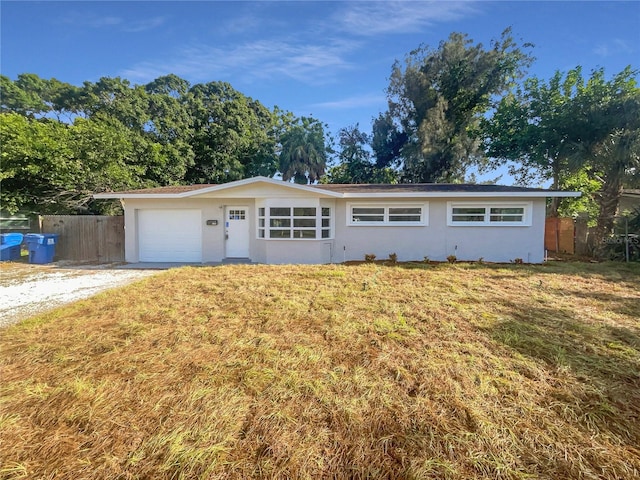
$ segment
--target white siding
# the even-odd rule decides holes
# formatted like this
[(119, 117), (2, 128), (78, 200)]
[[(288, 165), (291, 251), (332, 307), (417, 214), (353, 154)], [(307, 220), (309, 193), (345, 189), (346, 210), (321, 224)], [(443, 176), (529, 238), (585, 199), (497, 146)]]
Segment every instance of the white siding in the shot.
[[(220, 262), (225, 256), (224, 205), (247, 205), (250, 212), (250, 258), (256, 263), (316, 263), (341, 262), (345, 260), (363, 260), (365, 254), (372, 253), (379, 259), (386, 259), (390, 253), (396, 253), (400, 261), (421, 260), (426, 256), (433, 260), (445, 261), (448, 255), (455, 255), (460, 260), (478, 260), (481, 256), (485, 261), (508, 262), (520, 257), (524, 262), (541, 263), (544, 259), (544, 236), (545, 198), (518, 198), (518, 202), (532, 202), (531, 226), (447, 226), (447, 201), (457, 201), (456, 197), (428, 200), (428, 225), (395, 227), (347, 226), (347, 203), (356, 203), (355, 199), (324, 199), (307, 195), (301, 198), (296, 196), (278, 197), (276, 204), (297, 204), (327, 206), (332, 207), (332, 240), (323, 239), (307, 240), (281, 240), (257, 239), (256, 207), (264, 202), (250, 196), (250, 192), (242, 190), (243, 197), (223, 198), (143, 199), (125, 199), (126, 257), (127, 262), (139, 262), (136, 211), (140, 209), (196, 209), (201, 211), (202, 262)], [(481, 202), (505, 202), (504, 196), (477, 200)], [(218, 226), (206, 225), (206, 220), (218, 220)], [(415, 204), (416, 198), (406, 198), (406, 203)], [(403, 202), (401, 198), (393, 198), (391, 203)], [(362, 203), (368, 203), (369, 199), (362, 199)]]
[[(390, 253), (397, 253), (399, 261), (423, 260), (425, 256), (437, 261), (444, 261), (448, 255), (454, 255), (460, 260), (478, 260), (481, 256), (485, 261), (508, 262), (521, 257), (525, 262), (538, 263), (544, 261), (544, 233), (545, 199), (525, 199), (532, 202), (531, 226), (465, 226), (447, 227), (447, 202), (455, 199), (429, 199), (429, 226), (381, 227), (347, 226), (347, 200), (338, 200), (337, 204), (335, 252), (338, 258), (333, 261), (352, 260), (364, 260), (364, 254), (374, 253), (378, 259), (387, 259)], [(504, 202), (505, 198), (479, 199), (479, 203), (490, 201)], [(415, 199), (406, 199), (407, 203), (415, 203)], [(471, 203), (466, 198), (464, 203)]]

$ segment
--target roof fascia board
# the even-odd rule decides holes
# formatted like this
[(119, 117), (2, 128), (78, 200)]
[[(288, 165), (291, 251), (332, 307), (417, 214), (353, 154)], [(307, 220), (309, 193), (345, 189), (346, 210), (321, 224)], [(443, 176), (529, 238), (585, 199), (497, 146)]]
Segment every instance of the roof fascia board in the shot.
[(265, 183), (291, 189), (298, 190), (317, 195), (336, 198), (454, 198), (522, 197), (537, 198), (560, 197), (581, 197), (581, 192), (540, 191), (532, 192), (434, 192), (386, 192), (366, 193), (338, 192), (307, 185), (300, 185), (262, 176), (259, 176), (200, 189), (177, 193), (99, 193), (92, 196), (97, 199), (172, 199), (193, 197), (257, 183)]
[(498, 197), (537, 198), (560, 197), (581, 197), (581, 192), (416, 192), (398, 193), (382, 192), (380, 193), (343, 193), (344, 198), (481, 198)]
[(313, 193), (316, 195), (320, 192), (324, 195), (332, 197), (342, 197), (342, 194), (326, 191), (309, 186), (296, 184), (263, 176), (251, 177), (253, 178), (244, 179), (194, 191), (186, 192), (178, 195), (181, 197), (187, 197), (201, 195), (242, 186), (250, 185), (256, 183), (266, 183), (282, 187)]
[(140, 193), (136, 194), (130, 193), (126, 194), (106, 193), (102, 193), (98, 194), (94, 194), (93, 197), (96, 199), (157, 199), (161, 199), (180, 198), (184, 194), (144, 194)]
[(249, 185), (256, 183), (266, 183), (286, 188), (289, 188), (328, 197), (342, 198), (344, 194), (320, 189), (309, 186), (295, 184), (261, 176), (259, 176), (204, 188), (180, 193), (128, 193), (124, 194), (110, 193), (106, 193), (94, 194), (94, 198), (99, 199), (137, 198), (154, 199), (169, 199), (193, 197), (238, 187)]

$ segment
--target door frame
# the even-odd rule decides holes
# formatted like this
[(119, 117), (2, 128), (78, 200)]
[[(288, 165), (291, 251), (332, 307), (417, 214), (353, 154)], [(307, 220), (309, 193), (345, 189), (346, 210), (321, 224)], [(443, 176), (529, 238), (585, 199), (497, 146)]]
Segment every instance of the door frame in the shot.
[[(225, 205), (224, 211), (225, 243), (225, 258), (250, 258), (250, 210), (248, 205)], [(244, 239), (240, 238), (243, 242), (242, 251), (246, 251), (246, 255), (229, 255), (229, 248), (234, 239), (229, 237), (229, 212), (236, 209), (242, 209), (246, 211), (244, 221), (246, 225), (246, 231), (243, 232), (245, 237)]]

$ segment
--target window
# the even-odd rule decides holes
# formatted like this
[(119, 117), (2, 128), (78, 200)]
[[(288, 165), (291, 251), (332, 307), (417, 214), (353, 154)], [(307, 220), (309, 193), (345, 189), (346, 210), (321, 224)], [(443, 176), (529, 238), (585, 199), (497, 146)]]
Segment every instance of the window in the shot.
[(322, 215), (321, 220), (322, 224), (321, 225), (322, 229), (321, 230), (321, 236), (323, 239), (327, 239), (331, 237), (331, 208), (324, 207), (320, 209)]
[(491, 207), (490, 210), (490, 222), (522, 222), (524, 215), (524, 207)]
[(347, 224), (353, 226), (377, 225), (386, 226), (400, 226), (427, 225), (427, 204), (417, 205), (366, 205), (348, 204), (348, 215)]
[(258, 209), (258, 230), (257, 230), (259, 239), (260, 238), (265, 238), (265, 209), (266, 208), (262, 207)]
[(385, 207), (352, 207), (352, 215), (351, 217), (353, 222), (384, 222)]
[(422, 209), (419, 207), (389, 207), (389, 222), (421, 222)]
[(306, 239), (327, 238), (331, 238), (331, 209), (325, 207), (321, 208), (311, 207), (272, 207), (264, 208), (262, 207), (258, 209), (258, 238), (279, 239)]
[(452, 213), (452, 222), (485, 222), (486, 209), (485, 207), (454, 207)]
[(246, 214), (245, 210), (230, 210), (229, 213), (229, 220), (244, 220)]
[(448, 226), (527, 226), (531, 225), (530, 215), (531, 209), (531, 203), (500, 204), (494, 203), (458, 204), (449, 202), (448, 207), (449, 212), (448, 221)]

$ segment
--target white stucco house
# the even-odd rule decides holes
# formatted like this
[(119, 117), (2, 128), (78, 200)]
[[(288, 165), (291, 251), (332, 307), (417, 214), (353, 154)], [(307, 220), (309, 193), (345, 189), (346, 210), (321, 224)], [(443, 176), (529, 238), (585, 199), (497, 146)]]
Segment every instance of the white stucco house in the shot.
[(191, 262), (198, 263), (221, 262), (227, 259), (243, 259), (265, 264), (300, 263), (315, 264), (364, 259), (365, 254), (374, 254), (381, 260), (396, 252), (399, 261), (430, 259), (443, 260), (453, 254), (460, 260), (478, 260), (481, 256), (485, 261), (506, 262), (519, 258), (528, 263), (541, 263), (544, 259), (545, 202), (547, 197), (577, 197), (580, 193), (493, 185), (440, 184), (358, 185), (298, 185), (264, 177), (255, 177), (225, 184), (181, 186), (96, 194), (98, 199), (120, 199), (124, 207), (125, 223), (125, 256), (127, 262)]

